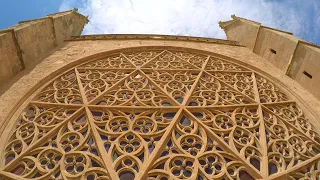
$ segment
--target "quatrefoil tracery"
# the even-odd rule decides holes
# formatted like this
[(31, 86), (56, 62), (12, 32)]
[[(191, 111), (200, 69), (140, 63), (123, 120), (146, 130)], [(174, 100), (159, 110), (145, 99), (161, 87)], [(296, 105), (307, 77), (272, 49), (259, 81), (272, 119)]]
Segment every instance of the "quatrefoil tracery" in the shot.
[[(319, 165), (315, 161), (320, 151), (320, 136), (298, 106), (280, 89), (269, 80), (245, 67), (219, 57), (191, 52), (172, 50), (144, 50), (114, 54), (84, 63), (66, 72), (46, 85), (35, 97), (19, 118), (15, 127), (6, 144), (2, 171), (10, 173), (14, 176), (32, 179), (79, 179), (140, 179), (250, 179), (279, 177), (288, 171), (290, 178), (307, 176), (312, 178), (319, 174)], [(302, 175), (303, 168), (309, 166), (314, 174)], [(299, 166), (297, 171), (291, 170)], [(307, 161), (311, 163), (303, 165)]]

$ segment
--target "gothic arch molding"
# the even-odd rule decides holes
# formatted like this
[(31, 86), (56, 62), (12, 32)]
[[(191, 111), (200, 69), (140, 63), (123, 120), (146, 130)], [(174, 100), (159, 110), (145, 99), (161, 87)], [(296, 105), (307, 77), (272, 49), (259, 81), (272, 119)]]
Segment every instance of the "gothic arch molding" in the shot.
[[(284, 173), (291, 173), (293, 177), (303, 176), (294, 168), (302, 168), (310, 164), (318, 174), (317, 164), (319, 141), (318, 136), (295, 102), (289, 99), (294, 95), (288, 96), (288, 92), (262, 75), (254, 68), (223, 56), (198, 50), (165, 46), (167, 47), (139, 47), (103, 53), (82, 59), (67, 66), (46, 78), (53, 80), (40, 88), (39, 84), (27, 108), (22, 114), (20, 123), (13, 131), (4, 151), (6, 164), (0, 173), (8, 176), (30, 178), (45, 177), (58, 178), (99, 177), (108, 178), (122, 176), (130, 176), (156, 178), (167, 178), (171, 177), (182, 178), (248, 178), (283, 177)], [(301, 155), (301, 159), (294, 159), (297, 154)], [(51, 159), (58, 159), (55, 163)]]

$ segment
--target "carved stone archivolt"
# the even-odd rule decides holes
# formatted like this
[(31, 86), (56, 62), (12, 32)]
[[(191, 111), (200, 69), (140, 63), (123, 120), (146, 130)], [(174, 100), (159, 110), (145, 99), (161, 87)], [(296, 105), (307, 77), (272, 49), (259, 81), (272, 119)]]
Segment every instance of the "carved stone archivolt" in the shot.
[(101, 58), (83, 62), (62, 73), (43, 86), (21, 113), (4, 145), (3, 160), (0, 172), (0, 178), (9, 179), (80, 179), (91, 180), (114, 179), (127, 180), (131, 179), (170, 180), (192, 179), (196, 180), (217, 179), (319, 179), (320, 169), (320, 136), (299, 107), (282, 89), (267, 78), (244, 66), (217, 56), (187, 50), (161, 49), (149, 50), (145, 49), (108, 54)]

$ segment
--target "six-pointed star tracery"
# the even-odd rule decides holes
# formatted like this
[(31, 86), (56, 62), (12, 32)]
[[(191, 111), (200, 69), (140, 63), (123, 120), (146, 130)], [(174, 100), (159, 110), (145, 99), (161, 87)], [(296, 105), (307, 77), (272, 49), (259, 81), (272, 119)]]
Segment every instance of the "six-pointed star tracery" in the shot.
[(251, 179), (280, 178), (314, 178), (319, 176), (319, 159), (320, 145), (319, 137), (294, 101), (290, 100), (286, 94), (264, 77), (246, 67), (217, 56), (186, 50), (167, 49), (137, 50), (128, 52), (109, 54), (102, 58), (88, 61), (69, 70), (47, 84), (35, 97), (21, 115), (6, 145), (4, 156), (5, 164), (0, 173), (18, 179), (121, 179), (186, 179)]

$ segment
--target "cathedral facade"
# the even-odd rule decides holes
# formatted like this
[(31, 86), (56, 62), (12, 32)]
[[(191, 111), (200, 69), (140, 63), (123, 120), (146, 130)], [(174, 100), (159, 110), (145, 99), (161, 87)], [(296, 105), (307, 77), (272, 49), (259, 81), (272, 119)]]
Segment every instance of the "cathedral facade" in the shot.
[[(266, 46), (259, 37), (269, 37), (262, 33), (287, 34), (278, 30), (267, 28), (255, 22), (233, 16), (233, 20), (219, 23), (226, 32), (228, 40), (195, 37), (156, 35), (80, 35), (83, 27), (89, 20), (75, 10), (49, 15), (44, 18), (23, 22), (0, 32), (1, 71), (0, 82), (2, 86), (0, 90), (0, 143), (0, 179), (42, 179), (125, 180), (138, 179), (159, 180), (260, 179), (320, 179), (320, 102), (317, 98), (320, 88), (311, 90), (301, 80), (303, 74), (313, 80), (319, 78), (309, 70), (299, 70), (306, 60), (298, 52), (302, 45), (319, 48), (305, 42), (298, 42), (294, 51), (289, 53), (276, 47), (260, 48)], [(271, 60), (262, 49), (278, 57)], [(288, 61), (285, 56), (292, 53), (297, 55), (291, 55)]]

